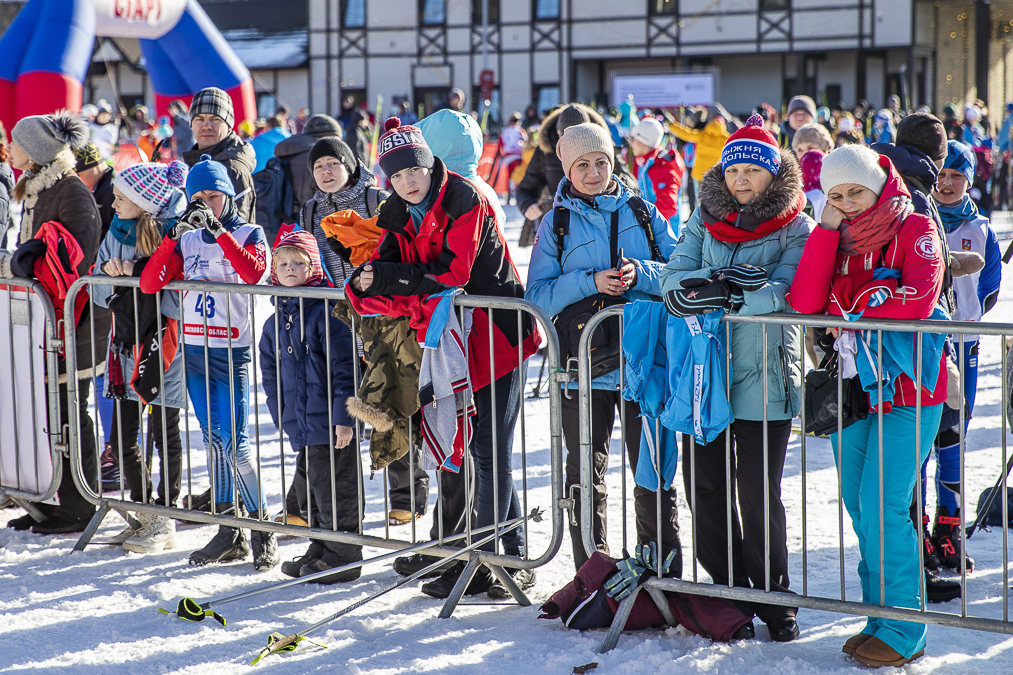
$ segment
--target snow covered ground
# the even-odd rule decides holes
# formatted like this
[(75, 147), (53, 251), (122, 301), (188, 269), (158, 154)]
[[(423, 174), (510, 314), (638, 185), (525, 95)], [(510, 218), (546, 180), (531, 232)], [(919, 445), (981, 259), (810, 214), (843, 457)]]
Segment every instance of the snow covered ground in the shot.
[[(392, 674), (424, 672), (459, 674), (570, 673), (574, 666), (597, 662), (595, 673), (822, 674), (860, 673), (866, 670), (840, 652), (844, 640), (864, 625), (861, 617), (802, 610), (799, 615), (802, 637), (788, 645), (769, 642), (762, 624), (757, 623), (757, 640), (715, 645), (680, 628), (625, 634), (614, 652), (596, 654), (605, 631), (574, 632), (557, 621), (537, 620), (537, 605), (572, 578), (573, 563), (567, 534), (556, 558), (538, 571), (538, 584), (529, 594), (535, 606), (523, 609), (509, 602), (488, 602), (484, 596), (466, 599), (449, 621), (435, 618), (442, 603), (419, 594), (415, 584), (405, 585), (313, 634), (327, 649), (305, 644), (294, 653), (270, 656), (254, 668), (249, 665), (271, 632), (292, 633), (400, 579), (386, 564), (368, 566), (358, 582), (332, 587), (304, 585), (223, 606), (227, 629), (212, 621), (189, 623), (157, 613), (156, 607), (172, 608), (183, 595), (202, 601), (285, 579), (278, 569), (258, 575), (249, 562), (198, 569), (187, 566), (187, 556), (214, 535), (212, 526), (180, 525), (176, 550), (146, 557), (96, 543), (73, 555), (74, 536), (43, 537), (1, 528), (22, 510), (0, 512), (0, 673), (191, 673), (223, 675), (259, 670), (272, 673), (318, 672)], [(806, 490), (802, 492), (802, 454), (798, 437), (792, 437), (782, 490), (788, 511), (792, 589), (826, 597), (840, 597), (837, 479), (828, 441), (808, 439), (806, 446)], [(982, 347), (977, 409), (968, 438), (966, 472), (968, 509), (973, 511), (979, 492), (995, 481), (1001, 464), (1000, 435), (1005, 432), (1000, 411), (999, 343), (994, 338)], [(913, 674), (1004, 674), (1013, 671), (1013, 638), (993, 633), (929, 626), (926, 655), (902, 671)], [(968, 579), (967, 612), (974, 616), (1003, 617), (1002, 531), (976, 533), (969, 548), (978, 565)], [(548, 403), (530, 398), (525, 403), (526, 472), (529, 506), (549, 506)], [(280, 510), (279, 437), (262, 404), (258, 410), (266, 489)], [(614, 551), (622, 549), (619, 447), (615, 441), (609, 474), (611, 543)], [(847, 600), (859, 600), (856, 541), (845, 513), (843, 533)], [(383, 536), (384, 482), (379, 474), (367, 483), (367, 530)], [(191, 415), (189, 432), (195, 492), (206, 485), (203, 451), (196, 422)], [(686, 578), (692, 579), (692, 519), (683, 499), (681, 512)], [(552, 524), (543, 521), (529, 529), (531, 555), (541, 555), (547, 544)], [(1013, 281), (1008, 274), (993, 320), (1007, 319), (1013, 311)], [(303, 554), (306, 540), (286, 539), (279, 543), (284, 560)], [(94, 541), (101, 542), (123, 527), (118, 516), (110, 514)], [(513, 208), (508, 236), (516, 242), (520, 225)], [(808, 521), (807, 546), (803, 547), (801, 515), (804, 500)], [(929, 608), (960, 614), (960, 600)], [(530, 249), (514, 250), (523, 276)], [(411, 527), (390, 528), (391, 536), (411, 538)], [(515, 478), (520, 479), (520, 441), (515, 444)], [(427, 536), (429, 518), (416, 527), (420, 541)], [(538, 359), (529, 368), (529, 384), (538, 379)], [(258, 302), (258, 321), (267, 317), (266, 307)], [(385, 552), (367, 548), (366, 557)], [(801, 556), (808, 549), (806, 570)]]

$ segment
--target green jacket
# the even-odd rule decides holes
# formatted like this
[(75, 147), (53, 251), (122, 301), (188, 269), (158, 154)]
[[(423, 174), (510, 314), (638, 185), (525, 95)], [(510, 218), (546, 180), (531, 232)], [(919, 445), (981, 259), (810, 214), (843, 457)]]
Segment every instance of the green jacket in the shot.
[[(705, 175), (700, 188), (700, 205), (684, 227), (673, 254), (661, 274), (660, 283), (663, 292), (680, 288), (682, 279), (710, 277), (717, 268), (745, 262), (765, 268), (770, 282), (758, 291), (744, 292), (744, 303), (740, 309), (730, 313), (743, 316), (792, 311), (785, 299), (794, 276), (810, 231), (815, 225), (808, 216), (801, 214), (781, 229), (755, 240), (737, 243), (723, 243), (710, 234), (704, 223), (701, 207), (720, 218), (736, 206), (724, 184), (720, 164)], [(731, 323), (732, 380), (730, 401), (735, 419), (763, 421), (763, 376), (767, 381), (767, 420), (782, 420), (792, 418), (800, 412), (801, 364), (801, 332), (798, 326), (766, 325), (767, 359), (763, 359), (763, 325)], [(783, 204), (792, 203), (795, 195), (801, 192), (801, 178), (797, 163), (782, 150), (782, 169), (767, 191), (744, 208), (743, 213), (751, 212), (764, 220), (783, 211)]]

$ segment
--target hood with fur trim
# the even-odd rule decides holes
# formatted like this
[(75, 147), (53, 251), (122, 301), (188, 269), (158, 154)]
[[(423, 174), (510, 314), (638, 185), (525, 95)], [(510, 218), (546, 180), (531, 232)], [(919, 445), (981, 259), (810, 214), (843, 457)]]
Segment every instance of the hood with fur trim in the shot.
[[(564, 105), (552, 111), (546, 116), (541, 125), (538, 140), (538, 146), (545, 154), (554, 155), (556, 144), (559, 139), (559, 135), (556, 129), (557, 120), (561, 112), (568, 106)], [(589, 117), (590, 122), (598, 125), (607, 130), (608, 126), (603, 117), (596, 111), (589, 107), (578, 103), (573, 104), (582, 109)]]
[(740, 217), (754, 222), (761, 223), (774, 219), (794, 205), (802, 191), (802, 174), (793, 152), (786, 149), (780, 149), (781, 167), (768, 189), (762, 194), (743, 206), (738, 204), (726, 186), (721, 165), (717, 164), (705, 174), (700, 185), (699, 196), (701, 206), (715, 218), (723, 220), (733, 213), (740, 212)]
[(65, 148), (58, 153), (55, 160), (35, 173), (29, 171), (22, 174), (20, 180), (25, 182), (25, 191), (22, 206), (21, 227), (19, 243), (23, 244), (34, 236), (33, 218), (36, 205), (40, 194), (54, 185), (66, 175), (75, 174), (75, 158), (70, 148)]

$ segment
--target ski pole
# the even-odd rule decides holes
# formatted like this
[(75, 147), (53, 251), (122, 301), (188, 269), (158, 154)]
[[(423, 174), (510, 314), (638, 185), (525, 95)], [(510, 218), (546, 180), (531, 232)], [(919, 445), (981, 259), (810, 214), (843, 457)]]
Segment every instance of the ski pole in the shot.
[[(299, 632), (284, 636), (276, 632), (268, 636), (267, 645), (250, 664), (254, 665), (269, 654), (281, 651), (294, 651), (299, 642), (306, 640), (321, 646), (326, 646), (305, 637), (310, 633), (366, 604), (371, 601), (436, 569), (448, 560), (474, 550), (496, 538), (497, 534), (493, 533), (469, 546), (447, 556), (441, 558), (436, 562), (393, 584), (348, 606), (340, 611), (325, 618)], [(529, 519), (540, 523), (542, 512), (536, 507), (528, 516), (519, 518), (507, 527), (500, 523), (499, 531), (500, 535), (515, 529)]]
[(966, 530), (966, 538), (969, 539), (977, 529), (985, 527), (981, 523), (987, 516), (997, 495), (1001, 492), (1003, 479), (1013, 470), (1013, 456), (1011, 456), (1006, 465), (1004, 474), (1000, 475), (998, 480), (986, 498), (983, 503), (983, 508), (978, 510), (975, 520)]
[[(175, 612), (158, 607), (158, 611), (166, 616), (174, 614), (185, 620), (199, 622), (212, 617), (224, 627), (227, 621), (219, 612), (211, 611), (211, 607), (217, 607), (239, 600), (305, 583), (312, 582), (322, 578), (373, 563), (380, 562), (440, 545), (440, 540), (432, 540), (413, 545), (405, 549), (399, 549), (368, 559), (325, 570), (308, 575), (264, 586), (230, 596), (212, 599), (201, 604), (192, 598), (184, 597), (178, 603)], [(443, 538), (443, 543), (463, 539), (469, 536), (467, 532)], [(500, 524), (500, 527), (521, 524), (526, 518), (522, 517)], [(496, 525), (491, 525), (472, 531), (471, 535), (492, 531)]]

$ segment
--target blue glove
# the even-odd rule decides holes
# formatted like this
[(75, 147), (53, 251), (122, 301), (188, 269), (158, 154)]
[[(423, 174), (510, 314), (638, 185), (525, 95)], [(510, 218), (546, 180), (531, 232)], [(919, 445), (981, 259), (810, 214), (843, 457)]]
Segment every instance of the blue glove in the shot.
[(883, 304), (886, 300), (891, 298), (892, 294), (888, 289), (880, 288), (871, 295), (866, 307), (877, 307)]
[[(656, 573), (660, 571), (658, 565), (659, 561), (657, 543), (653, 541), (646, 544), (638, 544), (636, 548), (636, 558), (639, 563), (648, 570)], [(667, 575), (676, 556), (676, 550), (671, 550), (667, 555), (661, 565), (660, 572), (662, 576)]]
[(609, 596), (621, 601), (627, 597), (639, 586), (642, 577), (648, 574), (648, 569), (641, 565), (637, 558), (627, 558), (617, 562), (618, 572), (605, 582), (605, 587)]

